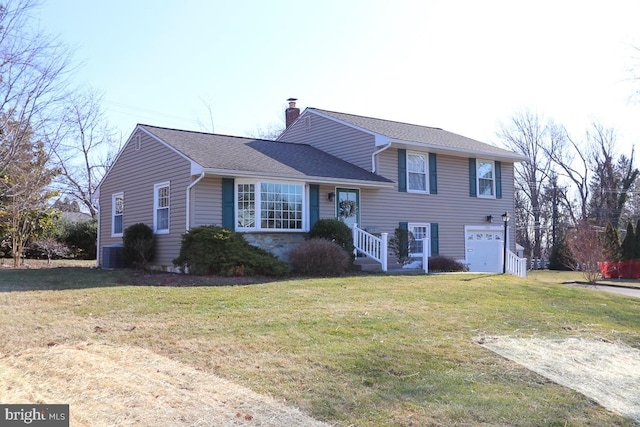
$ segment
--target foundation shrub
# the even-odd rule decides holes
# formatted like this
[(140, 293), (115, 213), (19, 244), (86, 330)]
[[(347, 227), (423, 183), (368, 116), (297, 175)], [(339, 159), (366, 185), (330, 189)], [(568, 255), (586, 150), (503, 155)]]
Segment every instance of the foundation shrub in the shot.
[(179, 256), (172, 261), (176, 267), (195, 275), (210, 275), (241, 276), (258, 275), (278, 277), (288, 274), (289, 270), (288, 265), (269, 252), (248, 243), (241, 234), (218, 226), (211, 225), (193, 228), (183, 235)]
[(152, 229), (147, 225), (143, 223), (136, 223), (126, 228), (123, 233), (123, 251), (122, 256), (128, 266), (140, 269), (147, 269), (154, 256), (154, 238)]
[(301, 243), (289, 253), (289, 261), (292, 267), (293, 272), (301, 275), (310, 276), (338, 276), (348, 271), (352, 263), (350, 255), (337, 243), (326, 239), (318, 238), (314, 238)]
[(433, 256), (429, 258), (428, 262), (429, 272), (458, 272), (465, 271), (464, 265), (457, 261), (451, 258), (444, 256)]
[(317, 238), (324, 239), (335, 242), (353, 258), (354, 251), (352, 230), (342, 221), (335, 219), (319, 219), (312, 227), (308, 234), (309, 239), (313, 239)]

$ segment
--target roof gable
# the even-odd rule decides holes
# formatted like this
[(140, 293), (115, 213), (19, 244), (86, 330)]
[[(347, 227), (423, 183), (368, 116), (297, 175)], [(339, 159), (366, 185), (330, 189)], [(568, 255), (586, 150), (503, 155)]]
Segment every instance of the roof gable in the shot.
[(479, 156), (485, 156), (514, 161), (525, 161), (526, 157), (511, 151), (504, 149), (438, 128), (368, 117), (336, 112), (314, 108), (307, 108), (301, 116), (305, 114), (316, 114), (337, 122), (360, 129), (365, 132), (376, 135), (376, 143), (381, 146), (384, 141), (401, 145), (422, 147), (436, 151)]

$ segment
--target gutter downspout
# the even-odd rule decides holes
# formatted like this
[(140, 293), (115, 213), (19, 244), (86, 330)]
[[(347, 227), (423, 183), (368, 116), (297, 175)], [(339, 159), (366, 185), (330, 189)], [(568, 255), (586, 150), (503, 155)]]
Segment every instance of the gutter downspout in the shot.
[(199, 177), (187, 187), (186, 192), (186, 231), (190, 231), (190, 193), (192, 188), (205, 177), (205, 172), (203, 171)]
[(385, 146), (378, 150), (373, 153), (371, 158), (372, 160), (372, 168), (371, 172), (374, 173), (376, 173), (376, 163), (375, 159), (377, 155), (381, 153), (391, 147), (391, 141), (389, 141)]
[(101, 222), (100, 220), (101, 216), (101, 211), (100, 206), (99, 199), (95, 199), (95, 203), (97, 207), (97, 227), (98, 233), (97, 231), (96, 252), (96, 262), (95, 267), (99, 269), (101, 261), (100, 256), (100, 244), (101, 226), (100, 228)]

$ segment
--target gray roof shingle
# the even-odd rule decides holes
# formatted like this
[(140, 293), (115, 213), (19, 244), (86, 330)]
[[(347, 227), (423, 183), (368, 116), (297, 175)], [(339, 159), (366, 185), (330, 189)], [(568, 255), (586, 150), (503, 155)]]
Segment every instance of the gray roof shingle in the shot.
[(485, 143), (438, 128), (405, 123), (330, 111), (314, 108), (306, 108), (310, 111), (314, 111), (377, 134), (385, 136), (393, 140), (420, 143), (432, 148), (440, 147), (445, 150), (452, 150), (460, 152), (483, 154), (509, 158), (516, 160), (526, 160), (526, 158), (514, 152)]
[(346, 180), (369, 181), (373, 183), (389, 183), (393, 182), (308, 145), (223, 135), (165, 128), (141, 124), (139, 126), (205, 169), (229, 171), (230, 175), (235, 172), (261, 174), (276, 177), (303, 178), (320, 178)]

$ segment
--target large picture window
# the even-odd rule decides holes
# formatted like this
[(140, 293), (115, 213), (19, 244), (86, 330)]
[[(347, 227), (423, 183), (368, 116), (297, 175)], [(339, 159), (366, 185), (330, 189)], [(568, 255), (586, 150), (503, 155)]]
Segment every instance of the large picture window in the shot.
[(124, 193), (117, 193), (112, 196), (112, 236), (121, 236), (123, 232), (123, 225), (124, 203)]
[(427, 166), (428, 164), (426, 155), (414, 153), (407, 153), (407, 187), (408, 191), (424, 192), (428, 192), (428, 177)]
[(304, 230), (304, 224), (303, 215), (305, 203), (304, 185), (298, 184), (267, 182), (254, 182), (250, 183), (237, 183), (236, 189), (237, 193), (237, 229), (266, 230)]
[(154, 185), (154, 231), (161, 234), (169, 232), (170, 187), (168, 182)]
[(478, 160), (476, 164), (477, 164), (477, 179), (478, 197), (495, 197), (495, 176), (494, 172), (495, 168), (493, 161)]

